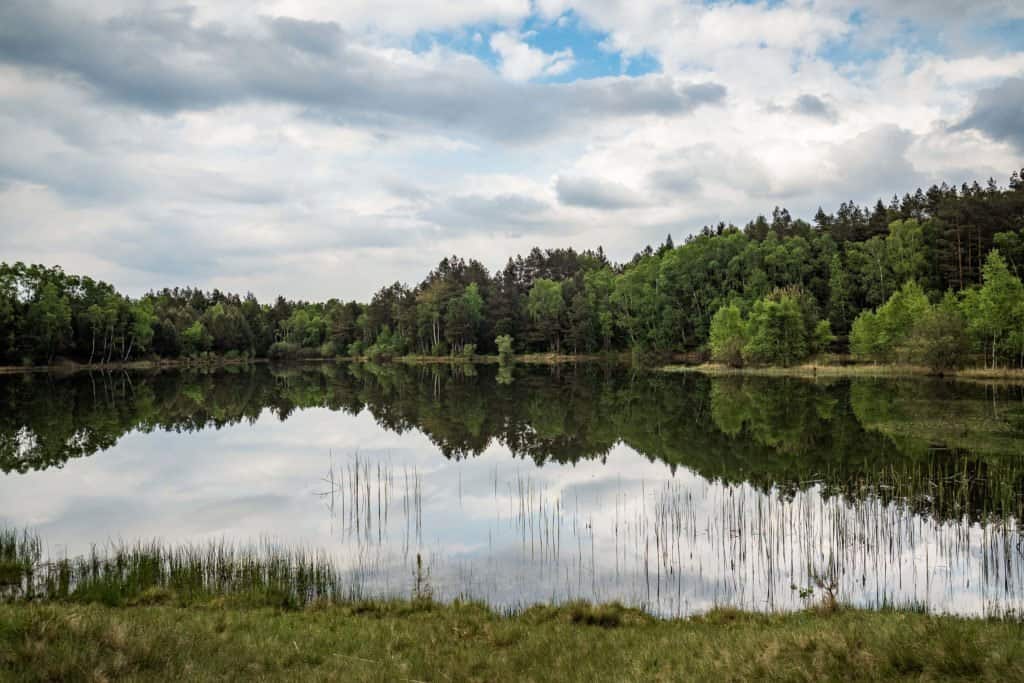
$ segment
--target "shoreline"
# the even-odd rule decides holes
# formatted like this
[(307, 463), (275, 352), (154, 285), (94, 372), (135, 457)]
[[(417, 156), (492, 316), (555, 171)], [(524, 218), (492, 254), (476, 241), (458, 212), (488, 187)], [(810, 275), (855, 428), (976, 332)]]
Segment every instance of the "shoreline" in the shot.
[(667, 373), (695, 373), (714, 376), (790, 377), (807, 379), (869, 377), (899, 379), (926, 378), (965, 381), (1003, 381), (1024, 383), (1024, 369), (998, 368), (971, 368), (943, 373), (936, 373), (927, 367), (904, 364), (859, 364), (843, 365), (807, 363), (788, 367), (771, 366), (735, 368), (715, 363), (706, 363), (698, 365), (684, 365), (672, 364), (659, 367), (657, 371)]
[(122, 362), (100, 363), (80, 363), (69, 361), (48, 365), (22, 366), (0, 366), (0, 375), (33, 374), (35, 373), (61, 375), (92, 371), (133, 370), (173, 369), (182, 368), (206, 368), (228, 366), (241, 366), (253, 364), (263, 364), (271, 362), (265, 358), (254, 358), (250, 359), (219, 359), (211, 361), (202, 361), (175, 359), (141, 360)]
[[(471, 357), (449, 356), (427, 356), (411, 354), (378, 361), (365, 357), (327, 357), (272, 359), (263, 357), (247, 359), (220, 359), (205, 361), (174, 359), (148, 360), (89, 364), (70, 361), (48, 365), (18, 366), (14, 365), (0, 366), (0, 375), (8, 375), (41, 373), (52, 374), (68, 374), (91, 371), (173, 369), (182, 368), (215, 368), (225, 366), (241, 366), (253, 364), (286, 364), (375, 363), (379, 364), (398, 363), (409, 365), (500, 364), (499, 355), (475, 355)], [(513, 363), (549, 365), (600, 362), (624, 362), (629, 360), (629, 353), (595, 354), (577, 354), (532, 353), (512, 356)]]
[[(695, 373), (710, 376), (788, 377), (805, 379), (866, 377), (899, 379), (926, 378), (966, 381), (999, 381), (1024, 383), (1024, 368), (969, 368), (937, 374), (925, 366), (895, 363), (853, 363), (842, 365), (831, 362), (805, 363), (787, 367), (775, 366), (732, 367), (714, 362), (686, 363), (692, 356), (678, 353), (671, 362), (644, 368), (649, 371), (670, 374)], [(367, 357), (345, 357), (277, 359), (262, 358), (205, 360), (168, 359), (86, 364), (70, 361), (49, 365), (25, 366), (0, 366), (0, 375), (38, 374), (67, 375), (83, 372), (129, 370), (136, 371), (170, 369), (210, 369), (258, 364), (323, 364), (362, 363), (418, 365), (499, 365), (501, 359), (495, 354), (466, 357), (409, 355), (374, 361)], [(631, 364), (631, 355), (628, 351), (602, 354), (574, 354), (532, 353), (512, 356), (512, 364), (555, 366), (584, 363), (606, 363)]]

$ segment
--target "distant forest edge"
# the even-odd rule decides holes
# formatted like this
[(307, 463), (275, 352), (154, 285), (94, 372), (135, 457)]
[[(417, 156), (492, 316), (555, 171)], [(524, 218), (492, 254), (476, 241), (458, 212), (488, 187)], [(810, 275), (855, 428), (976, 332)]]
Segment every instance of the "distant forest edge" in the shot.
[(740, 227), (718, 223), (674, 246), (670, 235), (659, 248), (646, 247), (625, 264), (612, 264), (602, 250), (538, 249), (511, 259), (493, 275), (478, 261), (447, 257), (415, 287), (396, 282), (379, 290), (368, 303), (331, 299), (325, 302), (291, 301), (281, 297), (268, 305), (252, 296), (189, 288), (156, 290), (135, 299), (120, 294), (109, 284), (40, 265), (0, 264), (0, 365), (36, 365), (62, 358), (84, 363), (124, 362), (149, 358), (301, 358), (347, 356), (380, 359), (412, 354), (437, 356), (535, 352), (586, 353), (629, 350), (640, 356), (701, 349), (728, 365), (791, 365), (828, 349), (848, 350), (861, 359), (924, 364), (939, 372), (973, 363), (994, 367), (1024, 367), (1024, 178), (1024, 170), (1012, 174), (1007, 188), (990, 179), (987, 185), (936, 186), (864, 208), (848, 201), (831, 214), (819, 209), (811, 224), (779, 208)]

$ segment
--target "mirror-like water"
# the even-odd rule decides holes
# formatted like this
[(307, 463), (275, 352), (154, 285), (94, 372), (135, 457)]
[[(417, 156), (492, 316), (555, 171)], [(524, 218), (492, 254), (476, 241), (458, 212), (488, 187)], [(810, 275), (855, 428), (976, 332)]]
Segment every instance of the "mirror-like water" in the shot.
[(909, 605), (965, 614), (999, 613), (1024, 608), (1024, 547), (1017, 525), (1024, 499), (1024, 388), (923, 380), (895, 381), (860, 379), (833, 382), (634, 373), (626, 368), (591, 365), (551, 367), (428, 366), (313, 365), (281, 368), (261, 366), (212, 372), (92, 373), (61, 378), (39, 375), (0, 377), (0, 525), (36, 529), (47, 542), (50, 557), (85, 553), (93, 542), (151, 540), (175, 542), (274, 540), (325, 549), (349, 574), (353, 590), (368, 595), (409, 596), (418, 553), (436, 597), (470, 596), (506, 608), (555, 599), (621, 600), (666, 615), (688, 614), (721, 604), (761, 610), (797, 608), (831, 590), (842, 601), (864, 606)]

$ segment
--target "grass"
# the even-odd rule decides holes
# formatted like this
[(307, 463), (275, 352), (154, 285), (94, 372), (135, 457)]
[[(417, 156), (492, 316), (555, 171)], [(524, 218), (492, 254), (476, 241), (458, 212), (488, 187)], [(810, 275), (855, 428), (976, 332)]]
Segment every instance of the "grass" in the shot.
[(33, 534), (4, 530), (0, 534), (0, 597), (21, 601), (50, 601), (118, 606), (165, 604), (187, 606), (215, 601), (231, 606), (299, 608), (315, 603), (348, 602), (358, 597), (358, 583), (351, 580), (322, 554), (299, 549), (291, 549), (267, 542), (258, 545), (238, 546), (223, 542), (200, 545), (165, 546), (158, 543), (96, 547), (86, 556), (42, 562), (41, 541)]
[[(769, 366), (736, 368), (716, 363), (707, 363), (699, 365), (667, 365), (660, 368), (661, 372), (676, 373), (694, 372), (715, 376), (739, 375), (775, 377), (832, 377), (836, 378), (853, 377), (933, 377), (937, 376), (929, 367), (899, 363), (886, 364), (867, 363), (839, 365), (827, 361), (820, 363), (806, 363), (787, 367)], [(1024, 370), (1015, 368), (969, 368), (963, 370), (947, 372), (944, 376), (950, 378), (976, 380), (1003, 380), (1024, 383)]]
[(480, 605), (392, 602), (312, 607), (304, 609), (144, 606), (118, 609), (96, 605), (32, 604), (0, 605), (0, 677), (21, 680), (204, 680), (227, 679), (399, 681), (490, 680), (876, 680), (892, 678), (1010, 680), (1024, 679), (1024, 627), (1017, 623), (959, 619), (911, 613), (840, 610), (833, 613), (805, 612), (786, 615), (755, 615), (724, 609), (693, 619), (660, 621), (617, 605), (537, 607), (514, 616), (500, 616)]
[(208, 680), (244, 678), (282, 680), (693, 680), (798, 680), (915, 678), (922, 681), (955, 678), (1018, 680), (1024, 678), (1024, 624), (1011, 619), (987, 620), (929, 615), (919, 606), (866, 611), (843, 607), (829, 589), (824, 599), (805, 611), (787, 614), (751, 614), (724, 607), (690, 619), (662, 620), (619, 604), (539, 605), (503, 615), (479, 603), (459, 601), (445, 606), (433, 600), (422, 570), (405, 600), (364, 600), (322, 556), (268, 544), (238, 548), (225, 544), (167, 547), (156, 544), (110, 547), (73, 560), (43, 561), (39, 538), (25, 532), (1, 531), (0, 536), (0, 576), (5, 586), (0, 603), (0, 680)]

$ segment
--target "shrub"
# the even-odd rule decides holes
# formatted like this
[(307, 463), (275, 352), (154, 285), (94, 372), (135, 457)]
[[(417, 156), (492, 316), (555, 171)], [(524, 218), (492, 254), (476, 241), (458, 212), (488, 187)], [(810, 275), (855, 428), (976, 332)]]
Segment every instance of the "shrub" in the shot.
[(300, 348), (297, 344), (282, 341), (276, 342), (269, 347), (268, 352), (268, 357), (275, 360), (294, 358), (298, 356), (298, 352)]
[(747, 329), (747, 342), (743, 349), (744, 360), (751, 362), (783, 365), (788, 366), (808, 356), (807, 334), (803, 312), (795, 299), (791, 296), (784, 294), (776, 300), (769, 298), (762, 299), (756, 302), (750, 314)]
[(364, 343), (360, 340), (358, 340), (353, 342), (348, 346), (347, 351), (347, 355), (351, 357), (359, 357), (363, 356), (365, 349)]
[(930, 309), (930, 304), (920, 285), (913, 281), (908, 281), (881, 306), (874, 313), (865, 311), (855, 320), (851, 333), (851, 351), (856, 355), (882, 361), (890, 360), (907, 355), (906, 343), (918, 322), (922, 320)]
[(930, 308), (924, 316), (915, 326), (906, 343), (908, 355), (913, 361), (926, 365), (934, 372), (939, 373), (964, 367), (970, 354), (971, 346), (967, 322), (954, 295), (950, 291), (940, 303)]
[(734, 303), (719, 309), (712, 318), (710, 329), (710, 343), (712, 359), (726, 364), (732, 367), (741, 367), (743, 363), (743, 349), (746, 343), (746, 327), (739, 308)]
[(832, 333), (831, 324), (829, 320), (819, 320), (816, 324), (809, 340), (809, 347), (812, 354), (823, 353), (835, 341), (835, 337)]
[(495, 338), (495, 343), (497, 347), (500, 362), (504, 364), (510, 361), (513, 355), (513, 336), (506, 334), (500, 335)]

